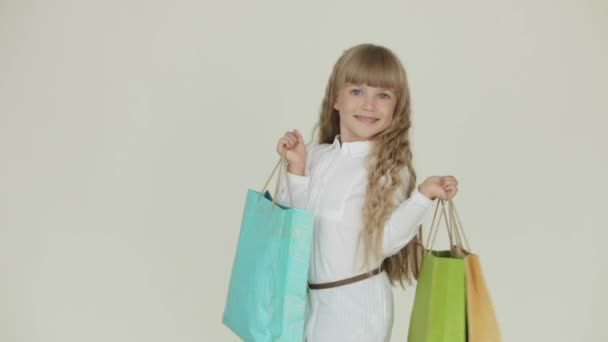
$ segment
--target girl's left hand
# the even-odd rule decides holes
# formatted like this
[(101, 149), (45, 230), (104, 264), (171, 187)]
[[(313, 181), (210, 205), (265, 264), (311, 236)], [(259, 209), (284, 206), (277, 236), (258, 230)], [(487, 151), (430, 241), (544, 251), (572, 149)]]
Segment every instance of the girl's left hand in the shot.
[(437, 198), (444, 200), (450, 199), (454, 197), (458, 191), (458, 183), (457, 179), (453, 176), (431, 176), (426, 179), (418, 188), (419, 192), (420, 192), (427, 197), (433, 200)]

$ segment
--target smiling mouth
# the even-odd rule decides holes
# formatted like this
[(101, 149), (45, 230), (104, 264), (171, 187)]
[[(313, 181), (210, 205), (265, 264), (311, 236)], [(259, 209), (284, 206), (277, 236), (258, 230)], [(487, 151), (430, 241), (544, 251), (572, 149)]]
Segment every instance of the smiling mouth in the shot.
[(361, 116), (355, 115), (355, 118), (360, 121), (366, 123), (374, 123), (378, 121), (379, 119), (371, 117)]

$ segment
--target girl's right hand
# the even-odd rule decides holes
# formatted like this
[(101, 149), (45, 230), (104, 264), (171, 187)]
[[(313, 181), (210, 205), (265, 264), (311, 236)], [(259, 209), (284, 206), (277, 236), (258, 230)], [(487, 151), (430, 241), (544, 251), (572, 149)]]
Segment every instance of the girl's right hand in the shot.
[(298, 175), (304, 176), (306, 164), (307, 152), (303, 136), (301, 134), (298, 130), (292, 130), (294, 131), (288, 132), (281, 138), (279, 140), (277, 144), (277, 153), (288, 161), (288, 172)]
[(450, 199), (454, 197), (458, 191), (458, 180), (453, 176), (431, 176), (426, 179), (418, 188), (419, 192), (426, 196), (428, 198), (433, 200), (437, 198), (444, 200)]

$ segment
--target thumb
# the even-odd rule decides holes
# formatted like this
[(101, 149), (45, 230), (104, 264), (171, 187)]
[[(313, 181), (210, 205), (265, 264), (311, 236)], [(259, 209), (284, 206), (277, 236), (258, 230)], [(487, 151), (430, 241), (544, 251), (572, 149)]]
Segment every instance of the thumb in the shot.
[(447, 197), (447, 193), (443, 187), (440, 187), (439, 190), (439, 194), (440, 192), (439, 198), (443, 199), (441, 200), (445, 200), (449, 199)]

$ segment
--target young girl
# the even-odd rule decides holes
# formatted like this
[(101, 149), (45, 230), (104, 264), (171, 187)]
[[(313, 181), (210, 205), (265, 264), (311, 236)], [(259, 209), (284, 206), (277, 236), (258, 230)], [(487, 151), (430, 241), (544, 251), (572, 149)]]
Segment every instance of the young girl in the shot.
[[(457, 179), (451, 176), (430, 176), (416, 188), (416, 174), (413, 168), (409, 134), (411, 123), (410, 96), (405, 72), (398, 58), (388, 48), (364, 43), (346, 50), (338, 60), (329, 79), (321, 108), (318, 126), (320, 131), (318, 144), (307, 147), (299, 130), (288, 132), (278, 141), (277, 152), (287, 161), (287, 179), (283, 178), (279, 185), (278, 203), (313, 210), (315, 214), (315, 227), (309, 273), (309, 298), (306, 328), (306, 341), (313, 342), (389, 341), (393, 322), (393, 301), (391, 284), (410, 282), (418, 276), (422, 251), (420, 242), (421, 222), (436, 198), (450, 199), (457, 193)], [(287, 186), (291, 192), (291, 204)]]

